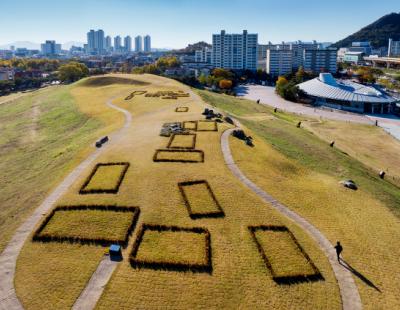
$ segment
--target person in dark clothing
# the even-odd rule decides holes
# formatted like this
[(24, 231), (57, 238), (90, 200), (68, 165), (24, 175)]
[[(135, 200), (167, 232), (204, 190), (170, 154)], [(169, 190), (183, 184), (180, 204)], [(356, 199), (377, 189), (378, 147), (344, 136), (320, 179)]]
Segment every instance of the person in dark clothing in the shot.
[(334, 247), (336, 251), (338, 261), (340, 261), (340, 256), (343, 250), (343, 248), (339, 241), (337, 241), (337, 243), (335, 247)]

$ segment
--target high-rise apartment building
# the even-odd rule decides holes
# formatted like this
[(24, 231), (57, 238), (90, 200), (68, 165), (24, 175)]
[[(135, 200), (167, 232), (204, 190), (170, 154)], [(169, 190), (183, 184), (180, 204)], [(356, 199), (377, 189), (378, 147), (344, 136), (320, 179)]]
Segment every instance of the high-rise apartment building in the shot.
[(266, 54), (266, 72), (272, 76), (278, 76), (287, 74), (292, 72), (293, 68), (293, 55), (292, 50), (282, 49), (267, 49)]
[(242, 34), (227, 34), (223, 29), (220, 34), (213, 34), (212, 41), (212, 65), (216, 67), (237, 70), (241, 70), (245, 69), (252, 70), (257, 70), (257, 58), (258, 34), (249, 34), (245, 29)]
[(142, 36), (138, 35), (140, 36), (136, 36), (135, 39), (135, 52), (141, 52), (143, 51), (142, 40)]
[(124, 48), (125, 52), (129, 52), (128, 53), (132, 51), (132, 40), (130, 36), (129, 35), (124, 38)]
[(210, 48), (205, 47), (204, 49), (198, 50), (195, 51), (195, 62), (200, 63), (204, 63), (211, 64), (212, 60), (212, 49)]
[(92, 30), (90, 30), (87, 34), (87, 52), (90, 54), (94, 54), (99, 55), (104, 54), (105, 50), (105, 40), (104, 31), (100, 29), (96, 31)]
[(150, 53), (151, 51), (151, 39), (150, 35), (146, 35), (145, 37), (144, 35), (144, 52), (146, 53)]
[(41, 44), (41, 54), (47, 56), (53, 56), (57, 55), (61, 53), (61, 44), (57, 44), (56, 41), (52, 40), (46, 40), (45, 43)]
[(107, 52), (111, 52), (112, 50), (112, 40), (111, 36), (106, 36), (105, 41), (105, 48)]
[(121, 38), (118, 34), (118, 36), (115, 36), (114, 39), (114, 51), (117, 52), (121, 52), (122, 48), (121, 42)]
[(305, 49), (303, 53), (303, 66), (305, 71), (313, 72), (317, 74), (323, 72), (336, 73), (337, 69), (337, 48), (328, 48), (326, 49)]

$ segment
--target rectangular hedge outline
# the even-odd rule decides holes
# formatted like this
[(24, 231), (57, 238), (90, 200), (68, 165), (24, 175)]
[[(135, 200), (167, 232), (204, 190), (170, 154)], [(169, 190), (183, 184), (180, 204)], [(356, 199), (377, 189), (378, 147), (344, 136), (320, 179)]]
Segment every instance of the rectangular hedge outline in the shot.
[[(278, 284), (292, 284), (308, 282), (313, 282), (321, 280), (325, 280), (324, 279), (319, 270), (305, 251), (299, 243), (292, 232), (285, 226), (279, 226), (269, 225), (267, 226), (263, 225), (258, 226), (249, 226), (248, 228), (253, 239), (257, 246), (257, 248), (272, 276), (273, 280)], [(314, 273), (309, 275), (303, 274), (294, 275), (288, 276), (276, 276), (275, 272), (265, 252), (257, 238), (255, 234), (256, 231), (274, 231), (287, 232), (293, 241), (296, 245), (300, 252), (306, 259), (310, 263), (312, 270), (313, 268)]]
[[(178, 149), (157, 149), (153, 157), (153, 161), (156, 162), (170, 162), (189, 163), (203, 163), (204, 161), (204, 153), (202, 150), (198, 150)], [(180, 153), (190, 152), (191, 153), (200, 153), (201, 155), (201, 161), (191, 160), (175, 159), (177, 160), (169, 159), (157, 159), (157, 156), (159, 152), (163, 152)]]
[[(86, 194), (104, 194), (102, 193), (110, 194), (114, 194), (118, 193), (121, 184), (130, 165), (130, 163), (128, 162), (115, 162), (113, 163), (97, 163), (90, 174), (88, 176), (79, 191), (79, 194), (83, 195)], [(113, 189), (95, 189), (85, 190), (85, 188), (90, 182), (93, 177), (99, 168), (99, 167), (104, 166), (117, 166), (115, 165), (124, 166), (125, 166), (120, 175), (119, 179), (117, 183)]]
[[(59, 206), (55, 208), (46, 216), (45, 220), (41, 223), (39, 227), (35, 232), (32, 238), (32, 241), (37, 242), (57, 242), (62, 243), (66, 242), (73, 243), (77, 243), (85, 245), (90, 244), (105, 246), (108, 246), (112, 244), (117, 244), (125, 248), (128, 244), (129, 238), (136, 226), (140, 213), (140, 208), (132, 206), (103, 205), (102, 205), (77, 205), (73, 206)], [(94, 210), (114, 212), (129, 212), (133, 213), (132, 219), (131, 223), (126, 231), (125, 238), (121, 240), (114, 240), (103, 238), (87, 238), (63, 236), (58, 236), (47, 234), (41, 235), (41, 233), (57, 211), (79, 211), (81, 210)]]
[[(206, 180), (199, 180), (197, 181), (192, 181), (182, 182), (178, 183), (178, 186), (181, 193), (186, 206), (187, 207), (190, 218), (194, 220), (196, 219), (207, 218), (221, 218), (225, 217), (225, 214), (221, 206), (215, 196), (209, 184)], [(217, 207), (218, 211), (214, 212), (202, 213), (193, 213), (188, 198), (185, 193), (184, 188), (186, 186), (196, 185), (198, 184), (205, 184), (208, 191), (214, 202)]]
[(189, 111), (189, 107), (176, 107), (175, 112), (180, 113), (188, 112)]
[[(189, 130), (196, 131), (197, 131), (197, 121), (185, 121), (182, 123), (183, 129)], [(195, 128), (194, 129), (188, 128), (185, 127), (186, 122), (187, 123), (191, 123), (195, 124)]]
[[(205, 228), (199, 227), (187, 228), (175, 226), (143, 224), (136, 236), (129, 259), (130, 263), (133, 268), (146, 268), (154, 270), (165, 270), (183, 272), (187, 271), (212, 274), (212, 265), (211, 242), (211, 237), (209, 231)], [(141, 243), (146, 230), (162, 232), (164, 231), (181, 232), (190, 232), (198, 234), (205, 234), (205, 242), (206, 254), (205, 252), (206, 262), (202, 264), (178, 263), (174, 262), (163, 262), (140, 260), (136, 258)]]
[(209, 121), (201, 120), (203, 121), (198, 121), (198, 123), (202, 122), (203, 123), (214, 123), (215, 126), (213, 127), (215, 128), (210, 130), (198, 129), (199, 127), (197, 123), (197, 126), (196, 131), (205, 132), (219, 131), (218, 130), (218, 126), (216, 121)]
[[(172, 134), (169, 140), (167, 147), (169, 149), (185, 150), (195, 149), (196, 143), (196, 141), (197, 135), (193, 133), (180, 133), (178, 134)], [(193, 136), (192, 145), (189, 147), (173, 147), (171, 146), (176, 135), (177, 136), (182, 136), (184, 135), (189, 136)]]

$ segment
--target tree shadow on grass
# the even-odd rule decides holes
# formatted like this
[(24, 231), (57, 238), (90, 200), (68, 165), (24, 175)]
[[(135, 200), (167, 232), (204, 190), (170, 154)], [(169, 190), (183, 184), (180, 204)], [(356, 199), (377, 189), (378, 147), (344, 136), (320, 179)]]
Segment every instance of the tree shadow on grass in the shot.
[(356, 276), (366, 284), (381, 293), (381, 290), (371, 281), (345, 261), (346, 260), (340, 259), (339, 263), (345, 268), (355, 275)]

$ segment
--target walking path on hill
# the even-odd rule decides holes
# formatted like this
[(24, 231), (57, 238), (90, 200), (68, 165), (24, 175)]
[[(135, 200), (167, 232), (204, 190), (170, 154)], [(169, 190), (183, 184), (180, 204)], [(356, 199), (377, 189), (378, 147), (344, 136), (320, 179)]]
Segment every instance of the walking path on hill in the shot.
[[(327, 257), (337, 280), (339, 287), (343, 310), (358, 310), (362, 309), (362, 305), (359, 293), (356, 285), (353, 279), (351, 272), (339, 264), (336, 258), (336, 253), (333, 246), (325, 236), (314, 226), (306, 220), (275, 199), (247, 178), (235, 163), (229, 145), (229, 138), (231, 134), (237, 128), (229, 129), (224, 132), (221, 137), (221, 147), (226, 164), (233, 174), (246, 186), (259, 196), (262, 200), (271, 205), (279, 212), (293, 221), (311, 236), (318, 244)], [(239, 124), (236, 120), (235, 125), (238, 126)]]
[(72, 310), (90, 310), (95, 308), (97, 302), (101, 296), (104, 288), (110, 279), (116, 267), (117, 267), (118, 261), (112, 261), (109, 256), (104, 256), (104, 257), (93, 274), (87, 285), (72, 307)]
[[(83, 171), (89, 167), (98, 157), (102, 153), (113, 144), (117, 143), (120, 138), (124, 135), (126, 130), (130, 127), (132, 120), (131, 114), (127, 111), (112, 104), (113, 97), (106, 102), (106, 105), (125, 114), (125, 122), (123, 127), (110, 135), (110, 142), (93, 152), (66, 177), (63, 181), (42, 203), (26, 221), (20, 226), (7, 246), (0, 255), (0, 310), (19, 310), (24, 309), (17, 296), (14, 285), (14, 279), (16, 267), (16, 263), (20, 252), (25, 242), (33, 230), (37, 225), (46, 215), (61, 196), (65, 194), (72, 184), (77, 181)], [(109, 266), (113, 266), (111, 263)]]
[(274, 87), (257, 85), (244, 85), (236, 88), (237, 96), (255, 101), (259, 99), (261, 104), (269, 106), (293, 113), (318, 118), (323, 118), (332, 120), (345, 121), (364, 124), (372, 124), (372, 121), (363, 115), (349, 113), (331, 109), (314, 108), (306, 105), (295, 103), (285, 100), (276, 94)]

